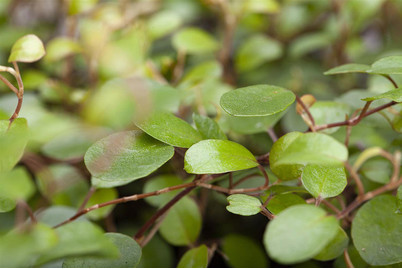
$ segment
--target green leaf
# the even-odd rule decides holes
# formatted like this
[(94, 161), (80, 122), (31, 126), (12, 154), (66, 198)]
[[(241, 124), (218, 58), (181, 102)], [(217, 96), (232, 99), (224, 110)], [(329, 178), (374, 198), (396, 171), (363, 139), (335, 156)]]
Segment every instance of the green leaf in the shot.
[(172, 146), (180, 147), (184, 148), (188, 148), (202, 139), (201, 135), (189, 124), (185, 121), (177, 117), (170, 113), (164, 112), (155, 112), (144, 121), (135, 123), (137, 126), (149, 135), (156, 139), (161, 141)]
[[(165, 188), (178, 185), (184, 183), (181, 179), (175, 175), (160, 175), (160, 176), (147, 180), (144, 186), (143, 193), (146, 193), (159, 190)], [(159, 207), (165, 204), (171, 200), (180, 190), (175, 190), (169, 192), (158, 195), (145, 198), (145, 201), (154, 206)]]
[(311, 194), (316, 198), (320, 197), (323, 198), (334, 197), (338, 195), (343, 191), (347, 184), (347, 179), (345, 169), (344, 167), (328, 167), (317, 165), (307, 165), (304, 169), (301, 176), (302, 182), (304, 186), (307, 190)]
[(0, 156), (0, 172), (8, 171), (12, 169), (18, 162), (22, 156), (26, 145), (28, 140), (28, 130), (27, 123), (26, 119), (22, 118), (17, 118), (12, 122), (10, 129), (8, 129), (9, 124), (9, 120), (0, 120), (0, 149), (1, 147)]
[(187, 251), (182, 257), (179, 262), (177, 267), (180, 268), (207, 268), (208, 264), (208, 250), (206, 246), (202, 245), (200, 246)]
[(222, 95), (220, 102), (222, 108), (231, 115), (240, 117), (255, 116), (266, 116), (275, 114), (283, 111), (295, 101), (295, 95), (290, 91), (276, 86), (266, 85), (255, 85), (253, 86), (245, 87), (230, 91)]
[[(24, 167), (18, 167), (8, 172), (0, 173), (0, 198), (6, 200), (11, 200), (15, 201), (20, 200), (28, 200), (35, 192), (35, 186), (27, 171)], [(1, 212), (1, 206), (0, 209)]]
[(320, 253), (314, 257), (314, 259), (322, 261), (326, 261), (335, 259), (336, 258), (341, 255), (342, 255), (343, 251), (348, 247), (349, 239), (345, 231), (340, 227), (338, 227), (338, 232), (336, 235)]
[(182, 19), (179, 14), (169, 10), (165, 10), (155, 14), (148, 20), (148, 24), (147, 27), (151, 37), (155, 39), (160, 38), (172, 32), (179, 27), (182, 23)]
[(304, 199), (298, 195), (291, 193), (284, 193), (282, 194), (274, 195), (269, 201), (267, 207), (267, 209), (275, 215), (279, 214), (281, 212), (287, 208), (298, 204), (304, 204), (306, 203)]
[(36, 265), (40, 265), (60, 258), (74, 256), (96, 255), (106, 257), (114, 258), (118, 257), (118, 250), (114, 244), (109, 239), (105, 237), (102, 230), (90, 222), (82, 221), (77, 222), (72, 222), (56, 229), (59, 240), (58, 244), (51, 249), (41, 255), (36, 262)]
[(281, 44), (277, 41), (266, 36), (265, 35), (257, 34), (245, 40), (238, 50), (235, 59), (236, 69), (240, 72), (248, 71), (256, 68), (266, 62), (275, 60), (281, 57), (283, 52)]
[(191, 198), (185, 197), (182, 199), (171, 208), (162, 223), (159, 230), (161, 234), (168, 243), (175, 246), (179, 246), (190, 245), (195, 242), (201, 230), (201, 215), (198, 206)]
[[(37, 214), (37, 218), (39, 222), (44, 223), (47, 225), (51, 226), (55, 226), (68, 219), (75, 215), (77, 213), (77, 209), (72, 207), (62, 206), (50, 206)], [(86, 216), (84, 215), (76, 219), (74, 222), (87, 221)]]
[(367, 101), (372, 101), (382, 99), (389, 99), (396, 102), (402, 102), (402, 88), (397, 88), (381, 94), (370, 97), (368, 97), (360, 100)]
[(40, 223), (38, 223), (29, 229), (21, 230), (13, 230), (5, 235), (0, 237), (0, 268), (25, 267), (34, 267), (34, 263), (38, 256), (49, 251), (57, 244), (58, 240), (57, 234), (52, 228)]
[(79, 0), (72, 0), (70, 1), (69, 2), (69, 7), (68, 11), (69, 15), (74, 15), (88, 11), (94, 7), (97, 4), (98, 0), (83, 0), (85, 1)]
[[(110, 201), (115, 199), (118, 198), (118, 194), (116, 189), (110, 188), (106, 189), (100, 189), (96, 190), (88, 201), (86, 205), (86, 208), (94, 205)], [(93, 211), (89, 212), (87, 215), (90, 219), (94, 220), (98, 220), (104, 218), (109, 215), (116, 205), (111, 205), (109, 206), (103, 207)]]
[(375, 62), (371, 65), (371, 69), (367, 71), (368, 73), (381, 74), (387, 75), (394, 74), (402, 74), (402, 56), (388, 56), (390, 57), (385, 57)]
[(210, 79), (214, 80), (220, 78), (222, 74), (222, 68), (219, 62), (215, 61), (208, 61), (201, 63), (190, 69), (184, 76), (181, 81), (179, 85), (180, 88), (184, 89), (188, 89), (195, 86), (200, 84), (206, 80), (206, 79)]
[(339, 66), (336, 67), (324, 72), (324, 75), (331, 75), (349, 73), (367, 73), (367, 72), (370, 68), (370, 66), (368, 65), (351, 63), (350, 64), (346, 64)]
[(256, 117), (250, 116), (252, 117), (242, 117), (232, 116), (228, 114), (225, 115), (229, 124), (231, 130), (238, 133), (243, 134), (254, 134), (264, 132), (270, 127), (274, 126), (284, 115), (287, 112), (285, 111), (269, 116)]
[(35, 35), (30, 34), (22, 37), (15, 42), (11, 50), (11, 53), (9, 57), (8, 62), (34, 62), (40, 59), (45, 55), (45, 51), (44, 46), (41, 40)]
[(158, 235), (156, 234), (150, 241), (148, 244), (143, 247), (142, 252), (142, 256), (140, 262), (137, 267), (140, 268), (172, 268), (175, 261), (173, 261), (175, 258), (173, 247), (171, 246)]
[[(316, 101), (309, 109), (314, 119), (316, 125), (322, 125), (345, 120), (345, 116), (351, 111), (348, 105), (342, 103), (329, 101)], [(334, 128), (331, 128), (320, 131), (328, 134), (336, 132), (340, 128), (338, 127)]]
[(172, 39), (172, 43), (176, 50), (185, 52), (191, 54), (200, 54), (204, 53), (213, 52), (219, 49), (219, 43), (208, 33), (198, 28), (190, 27), (181, 30), (174, 35)]
[(123, 185), (148, 175), (157, 169), (169, 160), (173, 156), (174, 148), (158, 141), (139, 131), (127, 131), (113, 134), (97, 142), (89, 148), (84, 158), (85, 163), (91, 174), (99, 180), (111, 182), (118, 181), (119, 185)]
[(363, 259), (368, 263), (375, 266), (392, 264), (402, 262), (402, 243), (402, 231), (401, 227), (402, 219), (402, 215), (394, 213), (397, 211), (396, 202), (396, 197), (389, 195), (382, 195), (372, 199), (361, 207), (358, 211), (353, 221), (352, 226), (351, 235), (356, 248)]
[(269, 222), (264, 235), (264, 243), (270, 257), (276, 261), (283, 264), (291, 264), (306, 261), (320, 253), (329, 242), (336, 236), (338, 229), (338, 224), (336, 218), (332, 216), (327, 216), (325, 210), (311, 205), (296, 205), (282, 211), (276, 218)]
[(268, 267), (268, 260), (266, 255), (264, 251), (260, 245), (252, 239), (248, 237), (242, 235), (236, 234), (230, 234), (223, 238), (222, 248), (223, 252), (227, 258), (226, 262), (232, 267), (241, 268), (264, 268)]
[(231, 213), (240, 215), (245, 216), (249, 216), (257, 214), (261, 211), (261, 202), (258, 198), (251, 196), (243, 194), (234, 194), (227, 197), (227, 202), (228, 200), (229, 204), (226, 208)]
[(82, 49), (79, 44), (75, 41), (69, 38), (65, 37), (60, 37), (52, 39), (46, 46), (47, 53), (44, 59), (45, 61), (50, 62), (60, 61), (61, 60), (68, 56), (76, 54), (81, 52), (83, 50)]
[(203, 139), (214, 139), (227, 140), (227, 138), (225, 134), (220, 128), (217, 122), (210, 118), (205, 116), (199, 115), (194, 113), (192, 117), (195, 124)]
[(401, 214), (402, 214), (402, 186), (399, 186), (397, 192), (397, 209), (396, 213)]
[(348, 156), (348, 152), (344, 144), (342, 144), (333, 138), (327, 135), (319, 133), (310, 133), (302, 134), (298, 132), (293, 132), (287, 134), (279, 139), (275, 142), (270, 153), (270, 165), (271, 169), (277, 176), (283, 180), (295, 179), (300, 175), (303, 167), (308, 164), (313, 164), (334, 167), (343, 165), (343, 162), (347, 160)]
[(246, 169), (258, 166), (258, 164), (253, 154), (241, 145), (231, 141), (225, 140), (215, 140), (212, 139), (199, 142), (188, 149), (185, 155), (185, 164), (184, 168), (188, 173), (197, 174), (215, 174)]
[(244, 1), (241, 1), (242, 6), (242, 10), (245, 12), (258, 13), (275, 13), (279, 11), (280, 10), (280, 6), (277, 2), (276, 0), (248, 0)]
[(63, 264), (63, 268), (132, 268), (137, 266), (140, 260), (141, 256), (141, 248), (135, 240), (129, 236), (118, 233), (107, 233), (103, 235), (109, 239), (117, 248), (119, 252), (119, 258), (102, 258), (94, 256), (95, 257), (71, 257), (64, 260)]

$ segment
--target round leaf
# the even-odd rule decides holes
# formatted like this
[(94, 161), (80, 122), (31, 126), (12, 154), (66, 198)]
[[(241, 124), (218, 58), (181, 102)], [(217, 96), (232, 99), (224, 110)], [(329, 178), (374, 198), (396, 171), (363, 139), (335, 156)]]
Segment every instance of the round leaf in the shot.
[(257, 214), (261, 211), (261, 202), (258, 198), (251, 196), (243, 194), (235, 194), (228, 197), (227, 198), (228, 203), (229, 201), (229, 205), (225, 208), (231, 213), (240, 215), (245, 216), (249, 216)]
[(185, 148), (188, 148), (202, 139), (201, 135), (189, 124), (185, 121), (177, 117), (170, 113), (162, 112), (154, 113), (144, 121), (136, 123), (138, 127), (148, 134), (156, 139), (173, 146)]
[(269, 201), (267, 207), (267, 209), (275, 215), (279, 214), (281, 212), (287, 208), (298, 204), (304, 204), (306, 203), (304, 199), (298, 195), (291, 193), (282, 193), (284, 194), (279, 194), (272, 197)]
[(100, 180), (112, 182), (116, 180), (122, 185), (132, 182), (133, 180), (147, 176), (168, 161), (173, 155), (174, 151), (173, 147), (169, 146), (150, 137), (140, 131), (128, 131), (113, 134), (97, 142), (89, 148), (85, 155), (84, 160), (88, 169), (93, 176)]
[(198, 54), (216, 51), (219, 47), (219, 43), (208, 33), (198, 28), (191, 27), (182, 30), (175, 34), (172, 39), (173, 45), (177, 50), (185, 52), (191, 54)]
[(343, 253), (344, 249), (348, 247), (349, 239), (345, 231), (340, 227), (338, 227), (338, 232), (334, 238), (328, 244), (318, 255), (314, 257), (314, 259), (322, 261), (326, 261), (334, 259), (339, 256)]
[(201, 245), (201, 246), (192, 249), (186, 252), (181, 258), (177, 267), (180, 268), (207, 268), (208, 264), (208, 250), (206, 246), (205, 245)]
[(188, 173), (197, 174), (209, 174), (207, 173), (215, 174), (246, 169), (258, 166), (258, 164), (253, 154), (241, 145), (231, 141), (225, 140), (204, 140), (199, 142), (188, 149), (185, 155), (185, 164), (184, 168)]
[(324, 198), (330, 197), (334, 197), (338, 195), (343, 191), (347, 184), (347, 179), (344, 167), (328, 167), (316, 165), (308, 165), (304, 168), (301, 179), (304, 186), (315, 198), (319, 197)]
[(359, 64), (350, 63), (350, 64), (341, 65), (331, 69), (325, 72), (324, 75), (331, 75), (347, 73), (366, 73), (370, 68), (370, 66), (369, 65)]
[(131, 268), (136, 267), (140, 260), (141, 256), (141, 248), (135, 240), (129, 236), (118, 233), (106, 233), (104, 236), (111, 240), (116, 247), (119, 251), (119, 258), (115, 259), (111, 258), (87, 257), (73, 257), (65, 259), (63, 263), (63, 268)]
[(385, 57), (373, 63), (370, 70), (368, 70), (368, 73), (383, 74), (387, 75), (390, 74), (402, 74), (402, 56), (388, 56), (390, 57)]
[(35, 35), (30, 34), (25, 36), (24, 36), (17, 40), (14, 44), (11, 50), (11, 53), (9, 57), (8, 62), (34, 62), (40, 59), (45, 55), (45, 51), (44, 46), (41, 40)]
[(224, 110), (231, 115), (240, 117), (255, 116), (266, 116), (275, 114), (283, 111), (295, 101), (295, 95), (290, 91), (276, 86), (266, 85), (256, 85), (252, 86), (246, 87), (230, 91), (222, 95), (220, 102), (221, 105)]
[(322, 251), (327, 244), (335, 237), (338, 230), (338, 224), (336, 218), (332, 216), (327, 216), (323, 209), (310, 205), (297, 205), (286, 209), (279, 214), (276, 218), (269, 222), (264, 237), (264, 243), (270, 257), (280, 263), (287, 264), (302, 262), (307, 260), (315, 256)]
[(389, 195), (383, 195), (374, 198), (361, 207), (353, 220), (351, 233), (353, 241), (361, 257), (369, 264), (378, 266), (381, 265), (387, 265), (402, 262), (402, 243), (402, 231), (401, 227), (402, 219), (402, 215), (394, 213), (397, 211), (396, 201), (396, 197)]
[(372, 101), (382, 99), (389, 99), (396, 102), (402, 102), (402, 88), (396, 88), (398, 89), (394, 89), (376, 96), (368, 97), (360, 100), (367, 101)]

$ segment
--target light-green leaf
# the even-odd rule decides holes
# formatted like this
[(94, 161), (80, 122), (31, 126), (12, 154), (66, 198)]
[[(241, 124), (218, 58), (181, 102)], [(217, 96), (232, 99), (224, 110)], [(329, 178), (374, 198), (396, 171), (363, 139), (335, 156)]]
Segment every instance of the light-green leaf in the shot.
[(174, 35), (172, 41), (173, 45), (177, 50), (185, 52), (191, 54), (199, 54), (211, 52), (215, 51), (219, 48), (219, 44), (210, 34), (199, 28), (190, 27), (181, 30)]
[(197, 131), (189, 124), (185, 121), (177, 117), (170, 113), (164, 112), (155, 112), (143, 121), (136, 123), (137, 126), (149, 135), (167, 144), (178, 147), (187, 148), (191, 147), (194, 144), (202, 140), (201, 134)]
[(336, 67), (324, 72), (324, 75), (331, 75), (349, 73), (367, 73), (367, 72), (370, 68), (370, 66), (368, 65), (351, 63), (350, 64), (346, 64), (339, 66)]
[(141, 248), (135, 240), (129, 236), (118, 233), (107, 233), (103, 235), (112, 241), (119, 251), (119, 258), (109, 258), (91, 257), (93, 256), (85, 257), (71, 257), (64, 260), (63, 264), (63, 268), (132, 268), (137, 266), (140, 260), (141, 256)]
[(212, 139), (199, 142), (188, 149), (185, 155), (185, 164), (184, 168), (188, 173), (197, 174), (209, 174), (207, 173), (215, 174), (246, 169), (258, 166), (258, 164), (253, 154), (241, 145), (231, 141), (225, 140), (215, 140)]
[(180, 268), (207, 268), (208, 264), (208, 250), (206, 246), (202, 245), (200, 246), (187, 251), (182, 257), (179, 262), (177, 267)]
[(304, 204), (306, 203), (304, 199), (298, 195), (291, 193), (281, 193), (283, 194), (274, 195), (269, 201), (267, 207), (267, 209), (275, 215), (279, 214), (281, 212), (287, 208), (298, 204)]
[(11, 50), (11, 53), (9, 57), (8, 62), (34, 62), (40, 59), (45, 55), (45, 51), (44, 46), (41, 40), (35, 35), (30, 34), (22, 37), (15, 42)]
[(257, 214), (261, 211), (261, 202), (258, 198), (251, 196), (243, 194), (234, 194), (227, 197), (227, 202), (228, 200), (229, 204), (226, 208), (231, 213), (240, 215), (245, 216), (249, 216)]
[(79, 53), (83, 50), (82, 49), (79, 44), (75, 41), (69, 38), (65, 37), (60, 37), (58, 38), (52, 39), (47, 45), (46, 47), (47, 53), (44, 59), (45, 61), (49, 62), (53, 62), (61, 60), (66, 57), (74, 54)]
[(302, 182), (304, 186), (315, 198), (319, 197), (323, 198), (334, 197), (338, 195), (343, 191), (347, 184), (347, 179), (344, 167), (328, 167), (317, 165), (307, 165), (304, 169), (301, 176)]
[(30, 176), (27, 171), (24, 167), (17, 167), (11, 171), (3, 173), (0, 173), (0, 197), (5, 198), (11, 199), (15, 201), (20, 199), (25, 200), (29, 199), (33, 195), (35, 191), (35, 186)]
[(203, 139), (217, 139), (226, 140), (227, 138), (225, 134), (220, 128), (217, 122), (210, 118), (205, 116), (199, 115), (194, 113), (193, 116), (193, 120), (195, 124)]
[(165, 163), (173, 156), (174, 148), (156, 140), (140, 131), (128, 131), (113, 134), (97, 142), (89, 148), (84, 157), (85, 164), (92, 175), (99, 180), (111, 182), (118, 181), (119, 185), (123, 185), (133, 181), (133, 180), (147, 176)]
[(349, 239), (345, 231), (340, 227), (338, 227), (338, 232), (336, 235), (320, 253), (314, 257), (314, 259), (322, 261), (326, 261), (334, 259), (341, 255), (343, 253), (344, 249), (348, 247)]
[(338, 229), (338, 223), (335, 217), (331, 216), (327, 216), (325, 210), (311, 205), (296, 205), (282, 211), (276, 218), (269, 222), (264, 235), (264, 243), (270, 257), (279, 263), (288, 264), (296, 263), (305, 261), (315, 256), (322, 251), (327, 244), (336, 236)]
[(295, 95), (290, 91), (276, 86), (266, 85), (255, 85), (253, 86), (245, 87), (230, 91), (222, 95), (220, 102), (222, 108), (231, 115), (240, 117), (255, 116), (266, 116), (275, 114), (283, 111), (295, 101)]
[(352, 226), (351, 235), (356, 248), (363, 259), (368, 263), (375, 266), (386, 265), (402, 262), (402, 243), (402, 231), (401, 227), (402, 219), (402, 215), (395, 213), (397, 209), (396, 204), (396, 197), (389, 195), (383, 195), (374, 198), (362, 206), (358, 211), (353, 221)]
[(372, 101), (382, 99), (389, 99), (396, 102), (402, 102), (402, 88), (396, 88), (398, 89), (394, 89), (381, 94), (370, 97), (368, 97), (360, 100), (367, 101)]
[(368, 73), (381, 74), (387, 75), (394, 74), (402, 74), (402, 56), (389, 56), (387, 57), (381, 58), (381, 59), (375, 62), (371, 65), (371, 69), (367, 71)]
[(176, 246), (180, 246), (189, 245), (195, 242), (201, 230), (202, 223), (201, 214), (197, 205), (191, 198), (185, 197), (182, 199), (171, 208), (162, 223), (159, 230), (164, 239), (171, 244)]

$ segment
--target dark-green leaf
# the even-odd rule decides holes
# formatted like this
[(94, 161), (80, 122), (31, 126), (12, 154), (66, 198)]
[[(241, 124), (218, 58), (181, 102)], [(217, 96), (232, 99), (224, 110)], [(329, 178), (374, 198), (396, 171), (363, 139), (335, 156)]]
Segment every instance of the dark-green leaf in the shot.
[(214, 174), (246, 169), (258, 166), (258, 164), (253, 154), (241, 145), (231, 141), (225, 140), (215, 140), (211, 139), (201, 141), (188, 149), (185, 155), (185, 166), (184, 168), (188, 173), (197, 174), (215, 173)]
[(187, 251), (181, 258), (177, 267), (180, 268), (206, 268), (208, 265), (208, 250), (206, 246), (204, 244), (200, 246)]
[(217, 139), (226, 140), (227, 138), (225, 134), (220, 128), (217, 122), (210, 118), (205, 116), (199, 115), (194, 113), (193, 116), (193, 120), (195, 124), (203, 139)]
[(227, 197), (227, 202), (228, 200), (229, 204), (226, 208), (231, 213), (240, 215), (245, 216), (249, 216), (257, 214), (261, 211), (261, 202), (258, 198), (244, 194), (234, 194)]
[(226, 93), (221, 97), (220, 104), (224, 110), (231, 115), (240, 117), (255, 116), (266, 116), (275, 114), (283, 111), (295, 101), (295, 95), (290, 91), (276, 86), (266, 85), (255, 85), (252, 86), (241, 88)]

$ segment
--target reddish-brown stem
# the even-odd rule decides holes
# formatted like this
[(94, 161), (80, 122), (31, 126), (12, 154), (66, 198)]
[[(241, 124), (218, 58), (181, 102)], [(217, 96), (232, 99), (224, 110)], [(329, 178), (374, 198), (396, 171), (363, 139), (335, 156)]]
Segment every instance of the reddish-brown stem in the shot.
[(339, 214), (341, 211), (331, 203), (328, 201), (324, 199), (322, 199), (321, 202), (326, 206), (336, 213), (337, 214)]
[(7, 80), (4, 76), (0, 75), (0, 80), (17, 95), (18, 95), (18, 90), (11, 82)]
[(261, 209), (260, 213), (261, 213), (265, 216), (270, 220), (274, 219), (275, 217), (276, 216), (272, 214), (267, 208), (262, 205), (261, 204)]
[(10, 124), (17, 118), (22, 106), (24, 92), (24, 88), (22, 80), (18, 66), (16, 62), (13, 62), (13, 63), (15, 70), (15, 78), (16, 78), (19, 89), (17, 94), (18, 100), (17, 106), (14, 113), (13, 114), (10, 118), (10, 120), (9, 118)]
[(362, 182), (359, 176), (355, 170), (350, 165), (348, 162), (344, 162), (344, 165), (345, 167), (348, 171), (352, 178), (355, 182), (358, 189), (358, 195), (360, 196), (364, 195), (364, 187)]
[(315, 206), (318, 207), (321, 203), (323, 200), (321, 196), (318, 196), (315, 200)]
[(153, 237), (159, 229), (164, 219), (167, 215), (167, 212), (166, 212), (158, 218), (155, 222), (155, 224), (147, 235), (142, 241), (141, 239), (140, 245), (142, 248), (146, 245), (148, 244), (148, 243)]
[(92, 186), (85, 197), (84, 200), (81, 205), (77, 211), (77, 213), (83, 210), (91, 197), (94, 193), (96, 190), (96, 188)]
[(296, 95), (296, 100), (302, 107), (304, 111), (307, 115), (310, 121), (311, 125), (310, 127), (313, 132), (317, 131), (317, 128), (316, 128), (314, 119), (312, 115), (309, 110), (309, 109), (304, 103), (299, 96)]
[(382, 75), (389, 80), (393, 85), (395, 88), (398, 88), (398, 86), (396, 82), (394, 81), (390, 75)]

